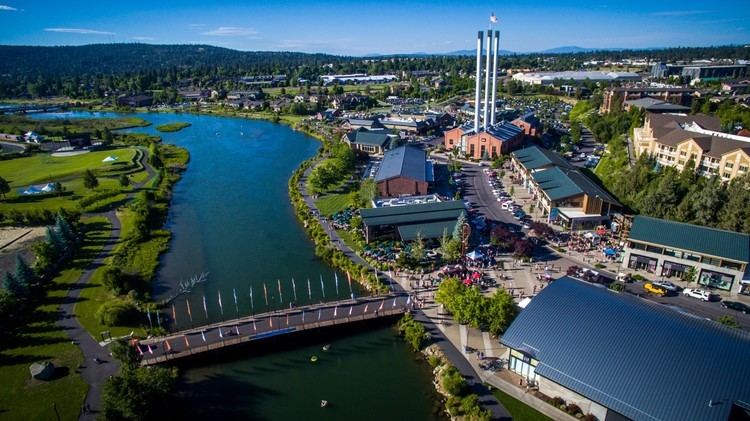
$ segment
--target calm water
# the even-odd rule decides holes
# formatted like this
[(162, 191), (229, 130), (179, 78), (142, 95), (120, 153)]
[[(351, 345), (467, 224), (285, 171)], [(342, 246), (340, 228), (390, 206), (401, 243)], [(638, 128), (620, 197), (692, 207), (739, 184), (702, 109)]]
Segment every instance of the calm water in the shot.
[[(350, 291), (345, 274), (338, 274), (314, 257), (313, 246), (296, 220), (288, 200), (287, 179), (301, 161), (314, 155), (319, 145), (315, 140), (283, 126), (261, 121), (185, 114), (134, 114), (151, 122), (152, 126), (130, 131), (160, 135), (164, 141), (188, 148), (192, 158), (182, 179), (175, 187), (167, 228), (173, 233), (169, 252), (165, 253), (153, 293), (160, 299), (174, 293), (178, 282), (203, 272), (209, 272), (208, 281), (176, 301), (177, 326), (188, 327), (187, 299), (190, 303), (195, 324), (205, 323), (204, 296), (209, 321), (226, 318), (271, 308), (287, 307), (292, 300), (302, 304), (337, 298), (335, 277), (338, 281), (338, 297), (349, 297)], [(232, 357), (228, 362), (185, 369), (181, 390), (190, 415), (209, 416), (220, 414), (272, 420), (281, 419), (433, 419), (435, 396), (430, 383), (429, 367), (415, 361), (414, 355), (388, 326), (363, 331), (320, 335), (293, 343), (258, 345), (274, 351), (252, 350), (254, 356), (246, 358)], [(72, 112), (39, 114), (35, 118), (68, 118), (118, 115), (111, 113)], [(153, 126), (176, 121), (188, 122), (193, 125), (176, 133), (158, 133)], [(319, 348), (325, 343), (333, 343), (332, 352), (322, 354)], [(331, 401), (330, 408), (318, 408), (321, 398)], [(312, 354), (320, 354), (320, 359), (315, 365), (308, 361)], [(361, 293), (354, 283), (354, 294)]]

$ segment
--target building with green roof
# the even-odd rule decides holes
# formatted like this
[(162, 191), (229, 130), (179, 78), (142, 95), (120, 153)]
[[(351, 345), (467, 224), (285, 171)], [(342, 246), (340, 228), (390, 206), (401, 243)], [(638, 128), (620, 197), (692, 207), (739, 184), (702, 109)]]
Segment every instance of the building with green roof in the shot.
[(387, 150), (390, 143), (390, 138), (389, 133), (383, 130), (369, 130), (361, 128), (344, 135), (343, 140), (354, 150), (358, 152), (374, 155), (375, 154), (382, 154)]
[(419, 236), (424, 239), (440, 238), (444, 232), (452, 234), (460, 215), (465, 212), (465, 207), (462, 201), (448, 201), (444, 202), (437, 202), (365, 209), (360, 210), (365, 230), (365, 238), (368, 243), (377, 239), (398, 239), (402, 241), (410, 241), (415, 239)]
[(698, 283), (708, 287), (729, 291), (733, 294), (750, 292), (750, 277), (747, 272), (750, 259), (750, 235), (644, 216), (634, 216), (623, 260), (623, 266), (632, 270), (642, 271), (657, 277), (673, 277), (682, 278), (691, 267), (695, 269)]
[(514, 176), (532, 196), (538, 208), (543, 210), (549, 222), (553, 222), (572, 230), (588, 229), (607, 221), (612, 212), (621, 208), (621, 204), (603, 188), (556, 153), (536, 146), (532, 146), (513, 152), (511, 156), (511, 169)]

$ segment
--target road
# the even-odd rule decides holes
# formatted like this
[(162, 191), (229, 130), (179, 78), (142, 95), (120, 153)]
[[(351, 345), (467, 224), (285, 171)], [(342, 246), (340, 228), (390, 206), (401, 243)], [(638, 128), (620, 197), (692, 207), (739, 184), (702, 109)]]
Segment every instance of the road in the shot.
[[(463, 193), (465, 198), (471, 202), (476, 210), (488, 220), (498, 221), (508, 225), (513, 230), (522, 231), (521, 227), (510, 213), (501, 209), (487, 182), (487, 177), (482, 171), (482, 167), (475, 165), (465, 165), (463, 169), (464, 179)], [(717, 320), (721, 317), (727, 315), (736, 319), (741, 328), (750, 331), (750, 316), (733, 310), (722, 308), (719, 301), (705, 302), (678, 294), (673, 296), (659, 297), (646, 294), (643, 290), (642, 283), (627, 284), (627, 290), (633, 294), (640, 295), (645, 299), (667, 305), (702, 318)], [(559, 254), (547, 247), (537, 247), (534, 254), (535, 259), (553, 262), (564, 268), (571, 266), (585, 267), (595, 270), (605, 277), (614, 280), (616, 274), (605, 270), (594, 268), (568, 256)]]

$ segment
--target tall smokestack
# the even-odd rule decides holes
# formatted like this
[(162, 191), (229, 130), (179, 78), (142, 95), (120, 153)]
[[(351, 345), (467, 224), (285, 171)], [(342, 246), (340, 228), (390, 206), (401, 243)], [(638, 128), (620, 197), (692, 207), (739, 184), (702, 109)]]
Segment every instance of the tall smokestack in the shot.
[(489, 103), (489, 93), (490, 85), (489, 87), (490, 73), (491, 50), (492, 44), (492, 31), (488, 29), (487, 34), (486, 57), (485, 86), (484, 98), (483, 121), (483, 126), (485, 129), (488, 127), (489, 119), (488, 121)]
[(479, 117), (481, 106), (480, 107), (481, 84), (481, 58), (483, 38), (483, 31), (478, 31), (477, 42), (476, 70), (475, 95), (475, 107), (474, 130), (476, 134), (479, 130)]
[(494, 125), (496, 121), (496, 99), (497, 77), (497, 63), (498, 55), (499, 35), (499, 31), (494, 31), (493, 48), (493, 64), (492, 77), (491, 108), (491, 125)]

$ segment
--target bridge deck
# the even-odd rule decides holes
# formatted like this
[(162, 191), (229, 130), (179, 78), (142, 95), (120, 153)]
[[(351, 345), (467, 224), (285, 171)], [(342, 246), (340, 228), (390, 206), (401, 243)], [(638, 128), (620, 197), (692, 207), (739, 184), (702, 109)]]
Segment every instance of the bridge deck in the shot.
[(402, 314), (413, 308), (413, 303), (407, 295), (390, 294), (359, 299), (325, 303), (318, 305), (299, 307), (235, 319), (178, 332), (162, 337), (156, 337), (141, 341), (136, 345), (141, 355), (141, 365), (153, 365), (231, 346), (281, 335), (313, 329)]

